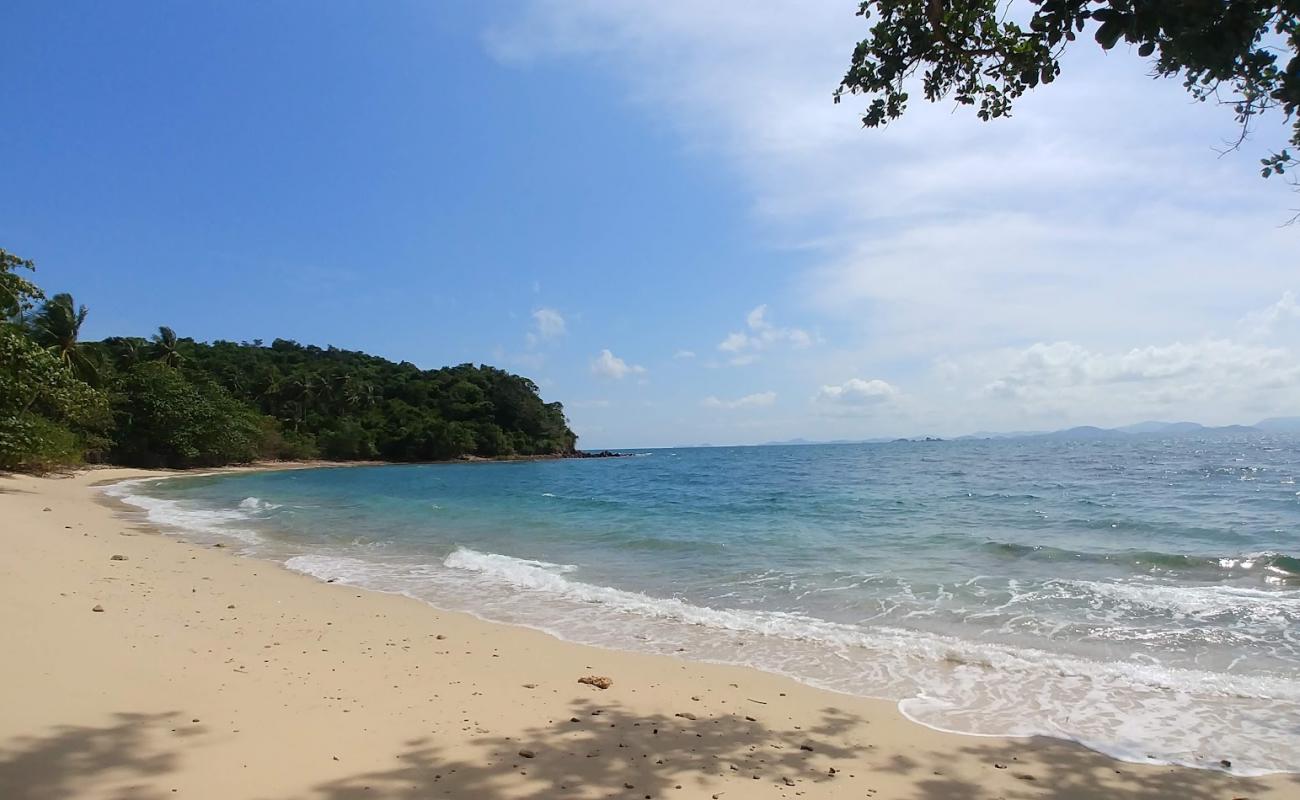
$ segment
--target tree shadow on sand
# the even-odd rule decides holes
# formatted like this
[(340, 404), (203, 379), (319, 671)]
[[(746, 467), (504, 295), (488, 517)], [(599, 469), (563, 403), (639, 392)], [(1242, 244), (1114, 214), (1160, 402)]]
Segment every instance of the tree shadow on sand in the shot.
[(856, 723), (856, 719), (832, 709), (825, 709), (817, 726), (806, 729), (780, 729), (737, 713), (698, 719), (657, 714), (643, 715), (592, 699), (573, 703), (568, 718), (529, 729), (520, 737), (480, 737), (466, 743), (474, 754), (459, 753), (454, 759), (424, 740), (409, 742), (410, 748), (399, 756), (400, 766), (354, 776), (317, 786), (310, 796), (316, 800), (359, 800), (378, 797), (408, 800), (442, 797), (491, 799), (504, 798), (670, 797), (679, 788), (700, 789), (717, 783), (719, 777), (741, 777), (768, 796), (790, 795), (808, 783), (836, 780), (825, 763), (855, 758), (861, 748), (839, 741)]
[[(1037, 737), (1029, 740), (1000, 740), (980, 741), (958, 749), (959, 754), (1010, 779), (1001, 781), (996, 789), (985, 785), (917, 769), (901, 769), (901, 774), (915, 779), (909, 800), (1017, 800), (1122, 798), (1132, 800), (1243, 800), (1265, 789), (1265, 784), (1260, 780), (1219, 771), (1130, 764), (1118, 761), (1068, 741)], [(1283, 780), (1300, 784), (1300, 775), (1290, 775)], [(929, 761), (942, 764), (942, 754), (935, 754)]]
[(143, 800), (163, 794), (132, 783), (174, 771), (178, 756), (173, 752), (165, 752), (155, 746), (154, 739), (163, 735), (186, 736), (202, 733), (202, 729), (191, 726), (173, 728), (180, 719), (179, 712), (151, 714), (121, 713), (114, 715), (112, 724), (100, 727), (84, 726), (61, 726), (46, 735), (22, 737), (11, 740), (0, 751), (0, 798), (7, 800), (60, 800), (75, 797), (88, 785), (122, 784), (117, 797)]
[[(411, 741), (392, 769), (372, 771), (318, 785), (302, 800), (409, 800), (444, 797), (483, 800), (540, 800), (552, 798), (666, 798), (712, 794), (727, 798), (794, 797), (818, 783), (832, 796), (876, 798), (871, 777), (889, 774), (904, 781), (896, 800), (1093, 800), (1119, 798), (1130, 800), (1228, 800), (1252, 797), (1268, 788), (1261, 780), (1216, 772), (1124, 764), (1072, 743), (1052, 739), (976, 740), (952, 750), (892, 752), (889, 745), (852, 742), (860, 720), (835, 709), (823, 709), (817, 726), (803, 730), (772, 725), (738, 714), (696, 719), (663, 715), (639, 715), (616, 704), (592, 700), (573, 703), (570, 718), (527, 730), (521, 737), (479, 737), (448, 751), (423, 740)], [(1300, 775), (1284, 778), (1300, 786)]]

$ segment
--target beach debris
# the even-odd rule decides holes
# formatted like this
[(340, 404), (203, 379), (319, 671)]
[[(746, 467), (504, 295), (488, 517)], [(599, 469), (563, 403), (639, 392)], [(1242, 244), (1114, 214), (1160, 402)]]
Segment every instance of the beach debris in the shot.
[(1219, 763), (1222, 768), (1226, 769), (1230, 769), (1232, 766), (1232, 762), (1227, 759), (1222, 759)]
[(611, 678), (603, 676), (590, 675), (578, 678), (578, 683), (589, 685), (602, 690), (608, 689), (612, 686), (613, 682)]
[(535, 758), (535, 751), (528, 749), (522, 749), (518, 751), (518, 755), (523, 758), (530, 759)]
[(782, 780), (788, 786), (795, 786), (795, 780), (788, 776), (784, 776)]
[(799, 749), (803, 751), (811, 752), (815, 749), (811, 743), (806, 742), (799, 745)]
[(212, 547), (217, 548), (224, 548), (226, 544), (222, 543), (216, 543), (212, 545)]
[(235, 604), (228, 604), (227, 609), (234, 609), (236, 608)]
[(1026, 773), (1015, 774), (1015, 778), (1025, 781), (1035, 781), (1036, 777), (1030, 774)]
[(684, 718), (693, 721), (697, 719), (696, 715), (690, 712), (680, 712), (675, 714), (676, 717)]
[(1003, 764), (999, 763), (994, 763), (993, 766), (997, 769), (1007, 769), (1007, 766)]
[(102, 605), (96, 605), (92, 608), (92, 612), (104, 612), (105, 610)]
[(122, 554), (115, 554), (110, 557), (110, 561), (125, 561), (129, 560), (127, 556)]
[(529, 689), (533, 689), (537, 688), (537, 684), (532, 683), (528, 683), (526, 684), (522, 684), (523, 688)]
[(435, 638), (437, 640), (445, 640), (446, 636), (442, 634), (438, 634)]
[(42, 512), (48, 512), (52, 511), (52, 508), (48, 507), (44, 507), (42, 510), (44, 511)]

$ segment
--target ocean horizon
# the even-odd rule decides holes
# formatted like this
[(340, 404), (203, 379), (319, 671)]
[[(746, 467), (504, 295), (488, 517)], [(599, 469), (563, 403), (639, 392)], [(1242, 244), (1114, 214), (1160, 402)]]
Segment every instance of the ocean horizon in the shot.
[(1089, 441), (985, 440), (636, 450), (630, 458), (362, 466), (141, 479), (109, 486), (106, 493), (144, 510), (151, 523), (328, 581), (411, 596), (426, 603), (592, 645), (754, 667), (843, 693), (893, 700), (907, 717), (934, 728), (973, 734), (1058, 737), (1135, 762), (1182, 764), (1249, 774), (1300, 770), (1295, 750), (1300, 720), (1300, 438), (1285, 435)]

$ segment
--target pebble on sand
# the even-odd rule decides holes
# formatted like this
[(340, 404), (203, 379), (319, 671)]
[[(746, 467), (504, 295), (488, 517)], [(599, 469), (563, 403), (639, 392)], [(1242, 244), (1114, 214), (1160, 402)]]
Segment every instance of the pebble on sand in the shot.
[(119, 554), (115, 554), (110, 557), (110, 560), (115, 561), (126, 561), (130, 559), (125, 555)]
[(93, 612), (104, 612), (105, 609), (104, 609), (102, 605), (95, 605), (92, 609)]
[(614, 682), (610, 677), (590, 675), (579, 678), (577, 683), (590, 685), (596, 688), (604, 690), (610, 688)]

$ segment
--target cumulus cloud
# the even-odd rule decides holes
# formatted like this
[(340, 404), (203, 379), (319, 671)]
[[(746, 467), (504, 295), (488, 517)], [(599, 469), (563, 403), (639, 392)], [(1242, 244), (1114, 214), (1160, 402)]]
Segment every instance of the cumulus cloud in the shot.
[(552, 308), (543, 307), (537, 309), (531, 314), (532, 328), (525, 335), (526, 344), (529, 349), (533, 349), (544, 343), (563, 337), (566, 333), (566, 321), (560, 312)]
[[(920, 419), (974, 427), (1018, 425), (1025, 413), (1052, 413), (1061, 421), (1123, 424), (1163, 410), (1208, 421), (1283, 413), (1300, 403), (1291, 383), (1297, 358), (1295, 287), (1295, 231), (1278, 227), (1294, 200), (1286, 183), (1259, 181), (1252, 150), (1216, 160), (1211, 148), (1234, 130), (1230, 114), (1206, 104), (1190, 104), (1177, 80), (1147, 81), (1148, 63), (1132, 55), (1100, 52), (1084, 43), (1066, 53), (1062, 77), (1021, 99), (1011, 120), (980, 124), (968, 110), (914, 100), (906, 117), (883, 130), (862, 131), (858, 117), (866, 99), (828, 100), (866, 26), (849, 4), (751, 3), (742, 15), (726, 5), (672, 0), (648, 4), (615, 0), (530, 0), (486, 35), (489, 51), (506, 64), (564, 57), (622, 82), (628, 102), (645, 110), (645, 118), (731, 173), (747, 196), (763, 241), (789, 253), (788, 302), (833, 335), (837, 350), (819, 346), (768, 385), (840, 388), (839, 399), (855, 396), (835, 381), (868, 365), (884, 364), (907, 385), (906, 404)], [(720, 362), (757, 362), (775, 346), (805, 347), (814, 337), (772, 324), (766, 306), (759, 306), (716, 346)], [(817, 393), (823, 412), (850, 407)], [(1272, 148), (1264, 125), (1253, 147)], [(1243, 319), (1241, 310), (1282, 298)], [(945, 365), (927, 377), (925, 365)]]
[(802, 329), (778, 327), (771, 323), (767, 317), (768, 305), (762, 304), (750, 311), (746, 316), (746, 329), (731, 333), (718, 344), (718, 350), (732, 354), (730, 361), (734, 366), (752, 363), (757, 360), (759, 352), (779, 343), (786, 343), (797, 348), (809, 347), (812, 343), (812, 336)]
[(598, 356), (591, 361), (590, 366), (591, 372), (597, 376), (620, 380), (629, 375), (641, 375), (647, 372), (646, 368), (640, 365), (630, 364), (615, 355), (608, 349), (604, 349)]
[(1251, 312), (1244, 316), (1240, 323), (1240, 327), (1246, 337), (1254, 339), (1268, 338), (1282, 328), (1300, 319), (1300, 306), (1293, 291), (1287, 289), (1278, 301), (1264, 308)]
[(552, 308), (543, 307), (534, 311), (532, 316), (536, 330), (536, 335), (542, 340), (558, 338), (566, 334), (566, 321), (559, 311)]
[(685, 360), (693, 359), (697, 356), (695, 352), (683, 349), (678, 351), (673, 355), (674, 359)]
[(878, 379), (865, 380), (858, 378), (852, 378), (838, 385), (823, 385), (814, 397), (815, 402), (862, 408), (880, 405), (896, 398), (899, 394), (899, 390), (888, 382)]
[(732, 410), (741, 408), (770, 406), (774, 404), (776, 399), (776, 392), (767, 391), (748, 395), (732, 400), (722, 400), (715, 396), (710, 396), (703, 399), (702, 405), (708, 408)]
[(988, 402), (1033, 418), (1058, 419), (1074, 424), (1120, 424), (1151, 418), (1175, 417), (1213, 424), (1250, 423), (1300, 405), (1300, 356), (1284, 347), (1220, 338), (1204, 338), (1193, 341), (1111, 350), (1091, 348), (1067, 341), (1036, 343), (1024, 348), (979, 356), (954, 368), (961, 374), (982, 379), (970, 398), (972, 403)]

